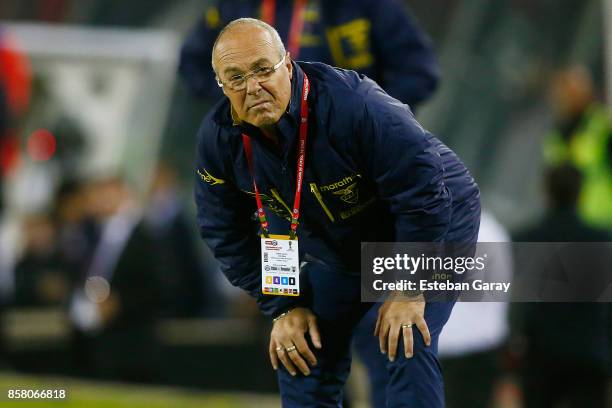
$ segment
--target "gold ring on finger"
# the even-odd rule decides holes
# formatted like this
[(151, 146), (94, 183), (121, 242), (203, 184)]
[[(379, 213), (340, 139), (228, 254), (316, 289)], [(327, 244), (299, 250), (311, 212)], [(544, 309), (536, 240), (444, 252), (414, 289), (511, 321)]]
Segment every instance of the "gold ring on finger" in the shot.
[(277, 347), (276, 350), (277, 352), (281, 352), (285, 350), (284, 349), (283, 347)]
[(410, 328), (414, 325), (412, 324), (403, 324), (402, 323), (401, 328)]
[(293, 346), (287, 347), (286, 350), (287, 352), (291, 352), (296, 350), (297, 348), (294, 344)]

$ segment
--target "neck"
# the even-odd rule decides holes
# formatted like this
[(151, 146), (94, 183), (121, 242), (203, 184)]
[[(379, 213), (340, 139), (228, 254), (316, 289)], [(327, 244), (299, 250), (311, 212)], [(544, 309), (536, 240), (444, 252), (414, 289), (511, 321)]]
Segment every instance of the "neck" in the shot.
[(277, 129), (275, 125), (270, 125), (272, 126), (267, 126), (259, 128), (265, 137), (273, 142), (278, 145), (279, 141), (278, 140)]

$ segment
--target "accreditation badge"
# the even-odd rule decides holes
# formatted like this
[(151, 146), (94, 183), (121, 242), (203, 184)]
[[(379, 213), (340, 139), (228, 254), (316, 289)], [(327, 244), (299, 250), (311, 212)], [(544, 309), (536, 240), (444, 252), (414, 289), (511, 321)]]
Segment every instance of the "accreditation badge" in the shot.
[(269, 237), (261, 237), (261, 260), (262, 292), (267, 295), (290, 296), (299, 296), (299, 274), (300, 270), (299, 265), (299, 259), (298, 240), (285, 235), (268, 235)]

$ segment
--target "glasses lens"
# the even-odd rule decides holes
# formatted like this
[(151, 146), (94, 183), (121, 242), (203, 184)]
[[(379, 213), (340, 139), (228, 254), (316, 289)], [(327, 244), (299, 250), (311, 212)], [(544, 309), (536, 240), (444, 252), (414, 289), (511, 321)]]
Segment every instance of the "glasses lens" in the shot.
[(228, 84), (231, 89), (236, 90), (241, 90), (245, 88), (246, 82), (243, 77), (239, 79), (236, 79), (229, 82)]
[(229, 81), (228, 85), (232, 90), (239, 91), (244, 90), (246, 87), (247, 81), (251, 76), (255, 78), (258, 83), (262, 83), (270, 79), (275, 71), (274, 68), (267, 67), (265, 68), (261, 68), (249, 75)]
[(263, 68), (255, 72), (254, 75), (259, 82), (263, 82), (269, 79), (274, 71), (272, 68), (266, 67), (268, 68)]

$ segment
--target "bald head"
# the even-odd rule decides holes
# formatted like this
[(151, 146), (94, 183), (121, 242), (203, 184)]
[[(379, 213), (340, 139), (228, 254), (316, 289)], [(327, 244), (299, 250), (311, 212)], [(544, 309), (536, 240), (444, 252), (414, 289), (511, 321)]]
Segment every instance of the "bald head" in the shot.
[(212, 51), (212, 66), (214, 71), (218, 74), (217, 53), (219, 46), (223, 47), (224, 38), (233, 38), (236, 34), (241, 38), (254, 38), (249, 35), (257, 33), (262, 37), (266, 38), (267, 42), (277, 51), (279, 58), (282, 58), (286, 52), (284, 45), (277, 31), (271, 26), (263, 21), (252, 18), (240, 18), (230, 22), (221, 30), (214, 43)]

